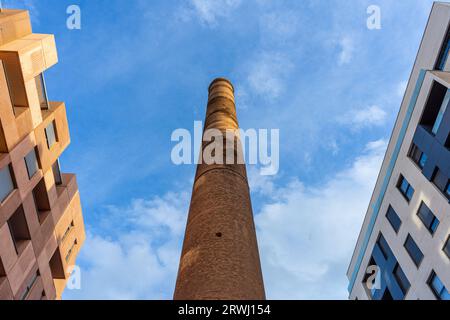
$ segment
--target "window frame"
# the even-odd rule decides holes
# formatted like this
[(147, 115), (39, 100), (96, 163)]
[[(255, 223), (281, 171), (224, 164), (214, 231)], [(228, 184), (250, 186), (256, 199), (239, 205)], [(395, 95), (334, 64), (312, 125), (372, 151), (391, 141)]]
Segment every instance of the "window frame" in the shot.
[[(430, 233), (433, 237), (434, 236), (440, 224), (440, 221), (430, 208), (426, 205), (424, 201), (422, 201), (416, 214), (426, 228)], [(424, 210), (421, 209), (427, 210), (432, 216), (432, 220), (430, 226), (428, 226), (423, 215), (419, 214)], [(436, 227), (433, 231), (432, 226), (436, 225)], [(436, 223), (436, 221), (437, 222), (437, 226)]]
[[(427, 284), (433, 294), (437, 300), (441, 301), (445, 301), (442, 298), (442, 296), (444, 292), (444, 290), (448, 292), (446, 293), (449, 293), (449, 290), (442, 281), (441, 279), (433, 269), (428, 279)], [(439, 293), (436, 287), (435, 289), (434, 282), (436, 280), (437, 280), (442, 288), (440, 291)]]
[(13, 169), (11, 164), (9, 164), (0, 170), (0, 172), (3, 172), (4, 170), (8, 170), (9, 174), (9, 176), (12, 187), (11, 191), (7, 194), (5, 195), (3, 199), (0, 199), (0, 202), (1, 204), (5, 202), (17, 188)]
[[(404, 296), (404, 300), (407, 295), (408, 294), (411, 287), (411, 283), (400, 264), (397, 262), (392, 272), (393, 276), (401, 290)], [(404, 284), (402, 280), (401, 282), (401, 275), (403, 275), (407, 282), (408, 282), (408, 288), (406, 288), (404, 287), (405, 283)], [(399, 277), (399, 272), (401, 273)]]
[[(442, 250), (450, 260), (450, 236), (449, 236), (442, 249)], [(449, 248), (448, 253), (446, 250), (447, 246)]]
[[(37, 174), (40, 169), (38, 157), (37, 153), (37, 149), (38, 148), (34, 147), (33, 148), (29, 153), (28, 152), (24, 158), (26, 168), (29, 179), (30, 180)], [(31, 154), (34, 153), (34, 156), (36, 164), (36, 170), (31, 176), (30, 172), (30, 168), (28, 167), (28, 163), (27, 159), (30, 154)]]
[[(419, 269), (425, 257), (424, 253), (423, 252), (420, 248), (419, 246), (411, 235), (412, 234), (408, 234), (403, 246), (411, 259), (416, 267)], [(412, 253), (408, 250), (408, 246), (406, 245), (409, 243), (418, 250), (418, 254), (419, 252), (421, 256), (420, 261), (417, 262), (414, 257)], [(412, 241), (407, 241), (410, 240)]]
[[(397, 234), (398, 234), (400, 230), (403, 223), (400, 217), (391, 205), (389, 205), (388, 209), (385, 216), (388, 221), (393, 229), (396, 233)], [(394, 225), (394, 224), (389, 217), (390, 212), (391, 214), (392, 212), (394, 216), (397, 220), (398, 218), (399, 224), (397, 229)]]
[(415, 164), (422, 170), (424, 169), (428, 160), (428, 155), (424, 152), (413, 142), (409, 153), (408, 156), (412, 161)]
[[(414, 196), (415, 192), (415, 190), (406, 178), (402, 175), (401, 174), (399, 180), (397, 184), (397, 188), (403, 196), (408, 203), (410, 203), (412, 200)], [(403, 191), (403, 184), (406, 183), (407, 185), (406, 189), (407, 190)], [(409, 194), (412, 189), (412, 193), (410, 199), (408, 195)]]
[[(52, 120), (44, 130), (46, 138), (47, 146), (49, 150), (56, 144), (58, 143), (58, 137), (57, 133), (56, 124), (55, 120)], [(50, 127), (53, 131), (53, 143), (50, 144), (49, 133), (48, 134)]]

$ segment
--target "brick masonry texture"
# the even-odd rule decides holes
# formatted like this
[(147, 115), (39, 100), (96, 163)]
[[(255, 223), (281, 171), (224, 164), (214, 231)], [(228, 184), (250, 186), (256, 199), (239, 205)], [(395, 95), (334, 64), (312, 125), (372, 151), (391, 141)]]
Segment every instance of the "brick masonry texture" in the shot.
[[(216, 165), (199, 164), (197, 170), (193, 190), (178, 276), (174, 297), (175, 300), (265, 300), (265, 293), (257, 242), (248, 182), (244, 164)], [(218, 129), (222, 131), (239, 128), (236, 113), (233, 85), (227, 80), (220, 78), (213, 81), (209, 89), (209, 97), (205, 125), (205, 129)], [(240, 145), (236, 144), (235, 149)]]

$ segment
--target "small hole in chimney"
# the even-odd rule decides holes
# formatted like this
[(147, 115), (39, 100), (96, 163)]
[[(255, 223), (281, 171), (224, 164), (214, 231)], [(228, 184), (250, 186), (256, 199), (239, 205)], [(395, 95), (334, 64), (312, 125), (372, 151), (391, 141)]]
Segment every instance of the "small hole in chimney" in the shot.
[(220, 238), (222, 237), (222, 233), (218, 232), (220, 233), (216, 233), (216, 236)]

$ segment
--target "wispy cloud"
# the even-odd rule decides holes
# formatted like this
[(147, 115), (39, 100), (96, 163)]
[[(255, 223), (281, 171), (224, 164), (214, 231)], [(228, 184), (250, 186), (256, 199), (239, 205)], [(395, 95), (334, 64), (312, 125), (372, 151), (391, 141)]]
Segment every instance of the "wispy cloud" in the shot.
[[(381, 140), (369, 143), (363, 154), (355, 159), (351, 167), (337, 173), (316, 187), (307, 186), (296, 179), (275, 191), (276, 198), (268, 198), (268, 204), (264, 205), (256, 217), (258, 235), (267, 292), (270, 299), (347, 299), (345, 272), (376, 180), (386, 147), (386, 141)], [(265, 193), (266, 187), (260, 190)]]
[(365, 127), (378, 126), (383, 125), (387, 118), (387, 112), (378, 106), (374, 105), (365, 108), (352, 110), (339, 119), (339, 122), (352, 126), (353, 129), (360, 129)]
[(345, 36), (339, 41), (340, 51), (338, 59), (338, 64), (341, 66), (350, 63), (353, 57), (354, 52), (355, 48), (354, 47), (354, 43), (353, 39), (347, 36)]
[(285, 81), (287, 76), (293, 67), (293, 65), (288, 57), (280, 53), (264, 52), (257, 56), (255, 60), (251, 63), (248, 74), (247, 79), (249, 86), (253, 93), (272, 99), (279, 97), (284, 92), (286, 84)]
[(155, 197), (148, 200), (142, 199), (135, 200), (126, 208), (111, 206), (105, 209), (95, 229), (89, 231), (85, 245), (77, 262), (82, 266), (81, 272), (82, 290), (67, 290), (64, 298), (71, 299), (170, 299), (175, 285), (182, 238), (186, 219), (189, 200), (186, 193), (170, 193), (162, 197)]
[(241, 0), (189, 0), (189, 7), (182, 7), (179, 13), (182, 19), (189, 20), (193, 15), (200, 19), (201, 22), (209, 26), (215, 26), (220, 18), (226, 17), (229, 15), (237, 8), (241, 5)]

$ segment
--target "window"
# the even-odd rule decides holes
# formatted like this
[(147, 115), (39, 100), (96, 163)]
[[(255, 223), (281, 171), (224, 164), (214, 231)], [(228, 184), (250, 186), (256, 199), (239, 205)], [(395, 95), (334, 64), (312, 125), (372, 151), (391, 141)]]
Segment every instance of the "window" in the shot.
[(400, 179), (397, 186), (400, 191), (409, 203), (412, 199), (415, 191), (414, 190), (407, 180), (402, 176), (400, 176)]
[(443, 110), (444, 100), (449, 98), (448, 91), (446, 87), (435, 81), (432, 86), (428, 100), (425, 106), (423, 114), (421, 119), (420, 124), (421, 125), (430, 132), (433, 132), (437, 130), (440, 124), (439, 116)]
[(4, 168), (0, 170), (0, 202), (3, 202), (11, 193), (14, 189), (15, 188), (11, 172), (11, 168), (9, 165)]
[(57, 142), (56, 129), (55, 121), (53, 121), (45, 128), (45, 132), (47, 143), (47, 145), (49, 149)]
[(400, 218), (393, 208), (390, 205), (386, 215), (387, 220), (388, 220), (395, 231), (397, 234), (401, 226), (402, 222)]
[(64, 242), (67, 237), (70, 233), (70, 232), (74, 227), (74, 222), (72, 221), (70, 225), (67, 228), (61, 239), (61, 242)]
[(446, 243), (443, 249), (443, 250), (450, 259), (450, 236)]
[(39, 276), (39, 271), (35, 272), (32, 277), (28, 282), (27, 286), (24, 291), (24, 292), (21, 296), (21, 300), (25, 300), (36, 282), (38, 280)]
[(437, 218), (424, 202), (422, 202), (417, 214), (425, 226), (430, 232), (433, 235), (436, 231), (438, 227), (440, 222)]
[(73, 252), (77, 244), (77, 241), (76, 238), (73, 244), (69, 250), (68, 251), (65, 258), (66, 262), (68, 263)]
[(391, 250), (387, 242), (382, 234), (380, 234), (377, 243), (385, 259), (388, 260), (389, 257), (393, 255)]
[(22, 207), (19, 207), (11, 217), (8, 221), (8, 225), (10, 230), (11, 235), (17, 254), (21, 253), (24, 247), (24, 243), (32, 239), (31, 238), (28, 227), (26, 219), (25, 214)]
[(50, 207), (50, 203), (44, 178), (43, 180), (42, 178), (41, 180), (32, 191), (36, 209), (40, 223), (43, 223), (48, 214), (51, 209)]
[(31, 179), (36, 173), (39, 169), (39, 168), (36, 155), (36, 151), (33, 147), (33, 150), (25, 157), (25, 161), (27, 169), (29, 179)]
[(450, 179), (447, 185), (445, 193), (446, 193), (447, 198), (449, 198), (450, 200)]
[(49, 106), (46, 90), (44, 75), (41, 72), (41, 74), (35, 77), (35, 81), (39, 99), (40, 106), (42, 110), (48, 110)]
[(450, 132), (449, 134), (446, 141), (445, 146), (447, 149), (450, 149)]
[(6, 275), (6, 274), (1, 258), (0, 259), (0, 278), (5, 277)]
[(410, 288), (410, 283), (400, 265), (397, 263), (394, 269), (393, 274), (403, 294), (406, 296)]
[(450, 90), (447, 90), (447, 92), (442, 103), (437, 116), (436, 119), (436, 120), (433, 126), (432, 131), (433, 134), (436, 135), (441, 125), (445, 113), (450, 102)]
[(443, 71), (445, 67), (448, 57), (450, 50), (450, 30), (448, 30), (447, 33), (447, 35), (442, 45), (440, 55), (439, 53), (438, 59), (436, 64), (435, 69)]
[(406, 250), (417, 267), (419, 267), (421, 263), (423, 260), (424, 256), (422, 252), (416, 243), (411, 236), (412, 235), (408, 235), (408, 236), (404, 245), (404, 246)]
[(450, 296), (449, 292), (435, 272), (433, 271), (430, 276), (429, 281), (428, 279), (428, 284), (430, 288), (438, 300), (450, 300)]
[(432, 181), (435, 186), (442, 192), (445, 194), (448, 192), (446, 191), (449, 181), (448, 177), (437, 167), (436, 167), (434, 172), (432, 176)]
[(54, 177), (55, 183), (57, 186), (62, 185), (62, 178), (60, 168), (59, 160), (58, 160), (53, 164), (52, 169)]
[(391, 293), (390, 292), (388, 288), (386, 288), (382, 298), (381, 300), (384, 301), (389, 301), (394, 300)]
[(61, 256), (59, 248), (57, 248), (54, 253), (49, 263), (52, 276), (53, 279), (65, 279), (65, 273)]
[(418, 148), (417, 145), (413, 144), (409, 156), (422, 170), (425, 166), (426, 162), (428, 159), (427, 155)]

